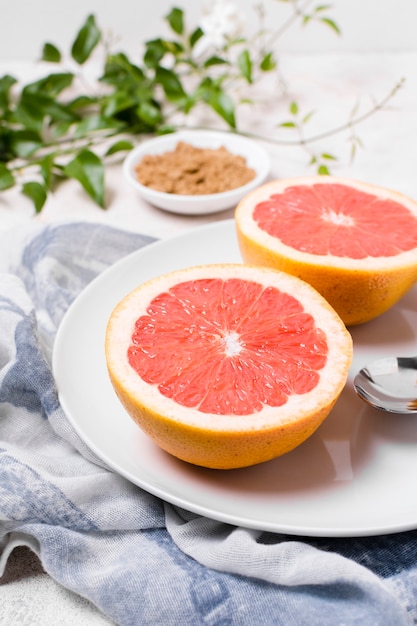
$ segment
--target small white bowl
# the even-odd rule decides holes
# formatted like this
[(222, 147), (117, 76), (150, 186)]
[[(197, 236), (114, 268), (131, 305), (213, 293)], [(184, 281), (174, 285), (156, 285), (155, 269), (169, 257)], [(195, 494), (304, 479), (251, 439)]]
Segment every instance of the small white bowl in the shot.
[[(253, 140), (231, 133), (212, 131), (201, 131), (186, 130), (164, 135), (145, 141), (129, 153), (124, 161), (123, 170), (127, 179), (137, 190), (142, 197), (151, 204), (167, 211), (181, 214), (198, 215), (214, 213), (235, 207), (246, 194), (259, 186), (265, 181), (270, 169), (270, 160), (267, 152)], [(247, 166), (255, 170), (256, 176), (247, 184), (225, 192), (202, 195), (183, 195), (161, 192), (141, 184), (136, 177), (135, 168), (145, 155), (153, 155), (173, 151), (180, 141), (202, 148), (216, 149), (223, 146), (231, 153), (245, 157)]]

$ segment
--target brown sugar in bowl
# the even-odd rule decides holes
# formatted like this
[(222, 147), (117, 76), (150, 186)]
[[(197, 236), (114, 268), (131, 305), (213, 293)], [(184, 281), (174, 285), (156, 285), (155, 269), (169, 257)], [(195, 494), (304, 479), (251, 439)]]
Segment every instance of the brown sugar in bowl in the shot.
[[(261, 185), (269, 175), (270, 163), (268, 153), (256, 142), (233, 133), (210, 131), (196, 131), (189, 130), (168, 134), (145, 141), (129, 153), (125, 160), (123, 168), (125, 177), (145, 201), (159, 208), (175, 213), (200, 215), (218, 212), (236, 207), (239, 201), (249, 192)], [(217, 183), (200, 184), (203, 193), (196, 193), (198, 184), (191, 185), (192, 174), (185, 183), (173, 182), (183, 168), (181, 152), (186, 144), (187, 159), (192, 158), (190, 154), (194, 152), (195, 167), (190, 168), (201, 172), (205, 162), (205, 167), (216, 168), (215, 160), (223, 161), (221, 166), (223, 171), (222, 184), (218, 175)], [(165, 183), (157, 190), (148, 184), (152, 177), (148, 168), (152, 163), (158, 170), (153, 179), (160, 182), (165, 178)], [(137, 169), (140, 163), (146, 163), (146, 177), (140, 180)], [(212, 171), (210, 176), (216, 179), (216, 173)], [(228, 166), (229, 173), (223, 176)]]
[(183, 195), (204, 195), (220, 193), (240, 187), (250, 182), (256, 175), (255, 170), (247, 166), (246, 159), (242, 156), (228, 151), (223, 145), (217, 148), (198, 147), (180, 140), (173, 150), (158, 154), (144, 156), (138, 163), (135, 169), (138, 180), (141, 184), (161, 192)]

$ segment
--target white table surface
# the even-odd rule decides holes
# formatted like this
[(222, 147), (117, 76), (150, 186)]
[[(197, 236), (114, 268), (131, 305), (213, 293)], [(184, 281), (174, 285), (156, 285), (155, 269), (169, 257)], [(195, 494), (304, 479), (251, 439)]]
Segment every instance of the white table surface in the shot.
[[(352, 163), (349, 158), (350, 151), (347, 133), (336, 135), (316, 144), (311, 148), (336, 154), (340, 159), (331, 167), (334, 175), (355, 178), (394, 189), (417, 199), (417, 51), (412, 53), (317, 55), (289, 55), (281, 59), (281, 69), (291, 91), (287, 97), (279, 96), (277, 86), (271, 83), (264, 86), (262, 94), (266, 104), (260, 104), (248, 114), (242, 115), (242, 124), (256, 132), (285, 137), (284, 131), (276, 129), (276, 125), (288, 118), (287, 109), (290, 101), (295, 98), (305, 113), (313, 109), (317, 111), (308, 126), (313, 134), (344, 124), (357, 103), (360, 111), (366, 111), (374, 100), (381, 100), (402, 77), (406, 80), (404, 85), (387, 107), (357, 127), (356, 131), (363, 145)], [(233, 217), (232, 210), (208, 216), (188, 217), (168, 213), (146, 204), (124, 181), (120, 164), (108, 166), (106, 184), (107, 210), (98, 209), (85, 195), (75, 182), (69, 181), (62, 184), (49, 200), (40, 215), (35, 216), (31, 203), (15, 189), (0, 194), (0, 233), (33, 220), (45, 223), (53, 223), (77, 220), (99, 222), (162, 238), (217, 220)], [(0, 585), (0, 594), (9, 607), (24, 609), (25, 619), (14, 623), (53, 625), (102, 625), (111, 623), (89, 604), (63, 589), (33, 566), (33, 561), (24, 550), (17, 552), (10, 565), (7, 584)], [(307, 165), (308, 157), (300, 148), (265, 143), (272, 160), (271, 179), (307, 175), (314, 173)], [(26, 81), (44, 74), (44, 68), (35, 65), (16, 63), (0, 64), (1, 75), (8, 72)], [(4, 618), (0, 613), (0, 626), (10, 626), (12, 614)]]

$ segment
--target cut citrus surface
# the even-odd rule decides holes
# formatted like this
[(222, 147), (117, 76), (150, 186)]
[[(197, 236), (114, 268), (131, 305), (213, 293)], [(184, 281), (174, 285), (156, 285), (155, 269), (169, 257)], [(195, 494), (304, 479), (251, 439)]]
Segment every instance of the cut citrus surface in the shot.
[(119, 398), (131, 417), (162, 449), (185, 461), (210, 468), (225, 469), (247, 466), (269, 460), (293, 449), (307, 439), (326, 418), (344, 387), (352, 357), (352, 341), (346, 327), (332, 308), (310, 285), (288, 274), (271, 269), (240, 264), (223, 264), (194, 267), (162, 275), (141, 285), (126, 296), (116, 307), (110, 317), (106, 333), (105, 352), (110, 379)]
[(417, 203), (401, 194), (365, 183), (325, 176), (275, 181), (264, 185), (244, 198), (237, 207), (235, 217), (239, 246), (245, 262), (279, 269), (301, 278), (315, 287), (335, 309), (347, 325), (359, 324), (371, 320), (386, 311), (402, 297), (417, 280)]

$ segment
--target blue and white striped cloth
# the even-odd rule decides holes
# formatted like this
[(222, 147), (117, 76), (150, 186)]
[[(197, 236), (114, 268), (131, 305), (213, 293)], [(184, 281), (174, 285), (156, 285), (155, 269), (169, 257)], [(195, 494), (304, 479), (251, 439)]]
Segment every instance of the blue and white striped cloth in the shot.
[[(70, 303), (95, 276), (124, 255), (150, 242), (151, 238), (94, 224), (77, 223), (48, 226), (33, 224), (0, 237), (0, 576), (14, 545), (29, 545), (39, 556), (47, 573), (63, 586), (92, 601), (104, 614), (122, 626), (232, 625), (333, 626), (399, 626), (417, 623), (417, 531), (378, 537), (346, 539), (312, 539), (257, 532), (203, 518), (174, 507), (139, 489), (107, 468), (76, 435), (60, 407), (50, 365), (55, 332)], [(413, 499), (414, 485), (408, 486)]]

